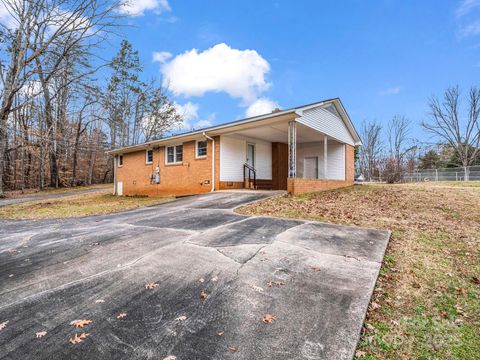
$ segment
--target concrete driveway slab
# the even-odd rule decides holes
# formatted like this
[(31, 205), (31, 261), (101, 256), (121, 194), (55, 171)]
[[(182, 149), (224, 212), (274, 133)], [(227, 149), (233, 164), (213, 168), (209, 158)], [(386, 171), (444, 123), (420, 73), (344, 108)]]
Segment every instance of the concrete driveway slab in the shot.
[[(389, 236), (387, 232), (293, 220), (240, 216), (231, 211), (234, 206), (268, 196), (269, 192), (259, 193), (220, 192), (201, 196), (185, 198), (171, 203), (116, 214), (76, 219), (37, 221), (0, 221), (0, 323), (8, 322), (0, 332), (0, 359), (163, 359), (170, 356), (183, 359), (352, 359), (365, 314)], [(76, 328), (69, 323), (77, 319), (87, 319), (93, 322), (83, 328)], [(76, 346), (68, 342), (71, 337), (81, 333), (90, 334)], [(276, 317), (269, 325), (261, 320), (267, 313)], [(37, 339), (36, 332), (47, 331), (45, 336)]]

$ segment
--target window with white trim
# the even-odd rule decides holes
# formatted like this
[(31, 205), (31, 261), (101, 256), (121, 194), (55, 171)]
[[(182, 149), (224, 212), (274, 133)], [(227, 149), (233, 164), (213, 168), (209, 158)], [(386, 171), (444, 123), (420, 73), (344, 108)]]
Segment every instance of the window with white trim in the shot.
[(196, 157), (199, 158), (206, 157), (207, 155), (207, 141), (205, 140), (201, 141), (197, 141), (196, 144)]
[(123, 165), (123, 155), (119, 155), (118, 158), (118, 167), (124, 166)]
[(183, 160), (183, 145), (176, 145), (174, 146), (167, 146), (166, 149), (166, 163), (168, 164), (172, 164), (181, 163)]
[(146, 164), (152, 164), (153, 162), (153, 150), (149, 149), (150, 150), (146, 150)]

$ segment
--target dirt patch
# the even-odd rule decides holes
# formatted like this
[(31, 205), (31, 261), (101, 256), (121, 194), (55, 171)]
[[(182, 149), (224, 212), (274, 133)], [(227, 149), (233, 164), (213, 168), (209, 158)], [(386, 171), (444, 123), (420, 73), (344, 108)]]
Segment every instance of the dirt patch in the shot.
[(480, 353), (480, 220), (480, 189), (475, 182), (467, 185), (446, 183), (424, 183), (403, 185), (362, 185), (344, 189), (295, 197), (283, 196), (273, 198), (238, 209), (243, 214), (291, 217), (391, 230), (392, 237), (370, 306), (357, 354), (364, 359), (396, 359), (429, 358), (456, 359), (477, 358)]

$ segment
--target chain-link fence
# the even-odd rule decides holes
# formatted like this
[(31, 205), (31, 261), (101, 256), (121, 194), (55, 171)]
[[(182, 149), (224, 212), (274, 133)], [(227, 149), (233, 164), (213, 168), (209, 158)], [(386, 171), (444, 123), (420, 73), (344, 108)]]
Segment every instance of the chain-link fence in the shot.
[(450, 168), (418, 170), (412, 173), (408, 173), (403, 175), (403, 181), (406, 182), (433, 181), (480, 181), (480, 166), (471, 166), (469, 167), (462, 167)]

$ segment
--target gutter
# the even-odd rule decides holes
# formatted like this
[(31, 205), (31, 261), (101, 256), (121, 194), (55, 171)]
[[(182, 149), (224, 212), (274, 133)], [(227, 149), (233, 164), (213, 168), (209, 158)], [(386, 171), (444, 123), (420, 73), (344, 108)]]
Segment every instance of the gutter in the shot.
[(209, 136), (204, 132), (201, 134), (207, 139), (211, 141), (212, 141), (212, 182), (211, 180), (212, 184), (211, 192), (214, 192), (215, 190), (215, 140), (211, 137)]
[(116, 175), (117, 161), (117, 157), (116, 154), (113, 158), (113, 165), (114, 185), (114, 190), (113, 195), (117, 195), (117, 186)]

